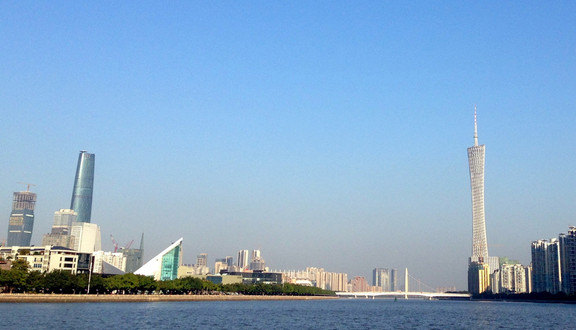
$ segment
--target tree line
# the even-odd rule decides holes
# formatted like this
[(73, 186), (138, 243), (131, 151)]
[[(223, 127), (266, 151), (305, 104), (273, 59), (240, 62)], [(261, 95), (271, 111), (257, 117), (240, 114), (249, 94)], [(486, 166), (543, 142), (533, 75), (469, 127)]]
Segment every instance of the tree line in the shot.
[(244, 284), (240, 283), (234, 284), (217, 284), (197, 278), (187, 277), (171, 280), (157, 281), (150, 277), (130, 273), (105, 277), (98, 274), (72, 274), (67, 271), (57, 270), (50, 272), (28, 271), (28, 263), (24, 260), (13, 260), (11, 270), (0, 270), (0, 292), (11, 293), (89, 294), (152, 294), (156, 293), (165, 294), (232, 294), (255, 295), (334, 295), (334, 292), (313, 287), (290, 284)]

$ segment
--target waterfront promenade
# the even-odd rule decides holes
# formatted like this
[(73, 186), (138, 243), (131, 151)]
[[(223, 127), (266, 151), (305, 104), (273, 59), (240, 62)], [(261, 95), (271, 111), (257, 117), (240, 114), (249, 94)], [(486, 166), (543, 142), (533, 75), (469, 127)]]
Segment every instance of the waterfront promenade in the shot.
[(262, 300), (310, 300), (333, 299), (338, 299), (338, 296), (306, 296), (258, 295), (155, 295), (95, 295), (73, 294), (0, 294), (0, 303), (69, 303), (92, 302), (155, 302), (178, 301), (239, 301)]

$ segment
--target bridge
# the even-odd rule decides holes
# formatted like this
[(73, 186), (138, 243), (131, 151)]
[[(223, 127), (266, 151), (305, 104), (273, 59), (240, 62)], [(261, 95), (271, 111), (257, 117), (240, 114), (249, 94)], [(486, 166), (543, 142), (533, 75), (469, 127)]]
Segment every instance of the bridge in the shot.
[[(409, 275), (407, 267), (405, 271), (404, 291), (385, 292), (336, 292), (336, 295), (341, 297), (374, 299), (378, 297), (383, 298), (389, 297), (409, 299), (410, 298), (421, 298), (430, 300), (435, 299), (469, 299), (472, 295), (468, 293), (435, 292), (432, 292), (433, 288), (429, 286), (413, 276)], [(409, 287), (418, 287), (417, 291), (409, 291)], [(424, 288), (430, 291), (421, 290)]]
[(402, 298), (406, 299), (415, 298), (420, 298), (432, 300), (433, 299), (468, 299), (472, 296), (468, 293), (449, 293), (427, 292), (406, 292), (399, 291), (395, 292), (336, 292), (336, 295), (341, 297), (374, 299), (378, 297)]

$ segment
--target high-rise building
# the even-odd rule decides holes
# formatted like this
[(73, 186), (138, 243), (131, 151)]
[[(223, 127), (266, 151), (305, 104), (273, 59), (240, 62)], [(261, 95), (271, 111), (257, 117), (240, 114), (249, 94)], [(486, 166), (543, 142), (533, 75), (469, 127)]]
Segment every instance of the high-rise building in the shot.
[(263, 258), (259, 257), (252, 259), (252, 261), (250, 263), (249, 269), (255, 271), (264, 271), (266, 270), (265, 261)]
[(473, 261), (469, 263), (468, 272), (468, 291), (472, 294), (477, 294), (482, 293), (488, 290), (490, 285), (490, 269), (488, 264), (481, 262)]
[(495, 291), (494, 287), (492, 291), (495, 293), (498, 292), (511, 293), (524, 293), (528, 292), (529, 280), (526, 276), (526, 267), (519, 264), (503, 264), (497, 274), (499, 274), (499, 283), (498, 291)]
[(234, 265), (233, 258), (232, 256), (226, 256), (225, 259), (226, 260), (226, 264), (229, 270), (233, 270), (232, 269)]
[(365, 277), (361, 276), (355, 276), (351, 281), (352, 292), (365, 292), (369, 291), (369, 287)]
[(77, 221), (77, 214), (74, 210), (70, 209), (61, 209), (54, 213), (54, 222), (52, 228), (52, 233), (61, 233), (68, 234), (70, 230), (72, 223)]
[(94, 179), (95, 155), (91, 154), (86, 151), (80, 151), (75, 178), (70, 208), (78, 213), (77, 220), (79, 222), (91, 222), (91, 215)]
[(202, 253), (198, 255), (197, 254), (197, 259), (196, 266), (201, 267), (206, 267), (207, 265), (208, 256), (206, 253)]
[(142, 233), (140, 244), (140, 247), (137, 249), (123, 249), (122, 252), (126, 258), (126, 262), (125, 273), (133, 273), (142, 266), (143, 257), (144, 243), (144, 233)]
[(233, 257), (229, 256), (227, 256), (224, 258), (216, 259), (215, 261), (214, 274), (220, 274), (220, 272), (230, 272), (234, 271), (234, 268)]
[(73, 238), (71, 241), (73, 242), (73, 246), (71, 248), (79, 252), (88, 253), (92, 253), (101, 250), (101, 234), (100, 227), (96, 224), (81, 222), (72, 223), (70, 234)]
[(381, 287), (383, 292), (392, 292), (397, 290), (397, 269), (377, 268), (373, 269), (373, 278), (372, 285), (377, 287)]
[(165, 281), (166, 280), (172, 280), (178, 278), (178, 270), (181, 264), (182, 252), (182, 244), (183, 238), (180, 238), (137, 270), (133, 274), (148, 276), (153, 276), (155, 280)]
[(49, 245), (54, 246), (71, 247), (74, 245), (73, 238), (70, 234), (72, 222), (76, 222), (77, 214), (75, 211), (68, 209), (61, 209), (54, 213), (54, 222), (50, 233), (44, 235), (42, 241), (43, 246)]
[(266, 267), (265, 266), (265, 260), (262, 258), (260, 250), (253, 250), (251, 254), (251, 256), (249, 266), (249, 270), (258, 271), (264, 271)]
[(247, 270), (249, 267), (249, 251), (247, 250), (240, 250), (239, 252), (238, 250), (237, 261), (237, 265), (240, 271), (245, 270)]
[(30, 244), (34, 222), (34, 211), (36, 200), (36, 194), (29, 191), (29, 188), (27, 191), (19, 192), (14, 192), (13, 196), (12, 211), (9, 220), (7, 240), (7, 246), (30, 246)]
[(570, 226), (567, 234), (560, 234), (559, 240), (560, 246), (561, 268), (562, 291), (568, 294), (576, 294), (576, 226)]
[(541, 292), (558, 293), (561, 289), (561, 264), (559, 242), (555, 237), (549, 240), (540, 240), (532, 242), (531, 250), (532, 260), (532, 292)]
[(222, 259), (216, 259), (215, 262), (214, 270), (214, 274), (220, 274), (221, 271), (227, 271), (228, 269), (225, 258), (220, 258)]

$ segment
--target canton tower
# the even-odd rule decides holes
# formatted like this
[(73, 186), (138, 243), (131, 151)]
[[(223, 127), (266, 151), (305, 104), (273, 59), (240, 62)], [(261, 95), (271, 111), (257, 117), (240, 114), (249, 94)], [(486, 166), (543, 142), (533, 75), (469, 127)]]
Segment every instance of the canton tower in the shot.
[(478, 145), (477, 116), (475, 106), (474, 119), (474, 145), (468, 148), (468, 154), (472, 202), (473, 228), (472, 254), (471, 261), (488, 262), (488, 251), (485, 220), (484, 189), (485, 155), (485, 145)]

